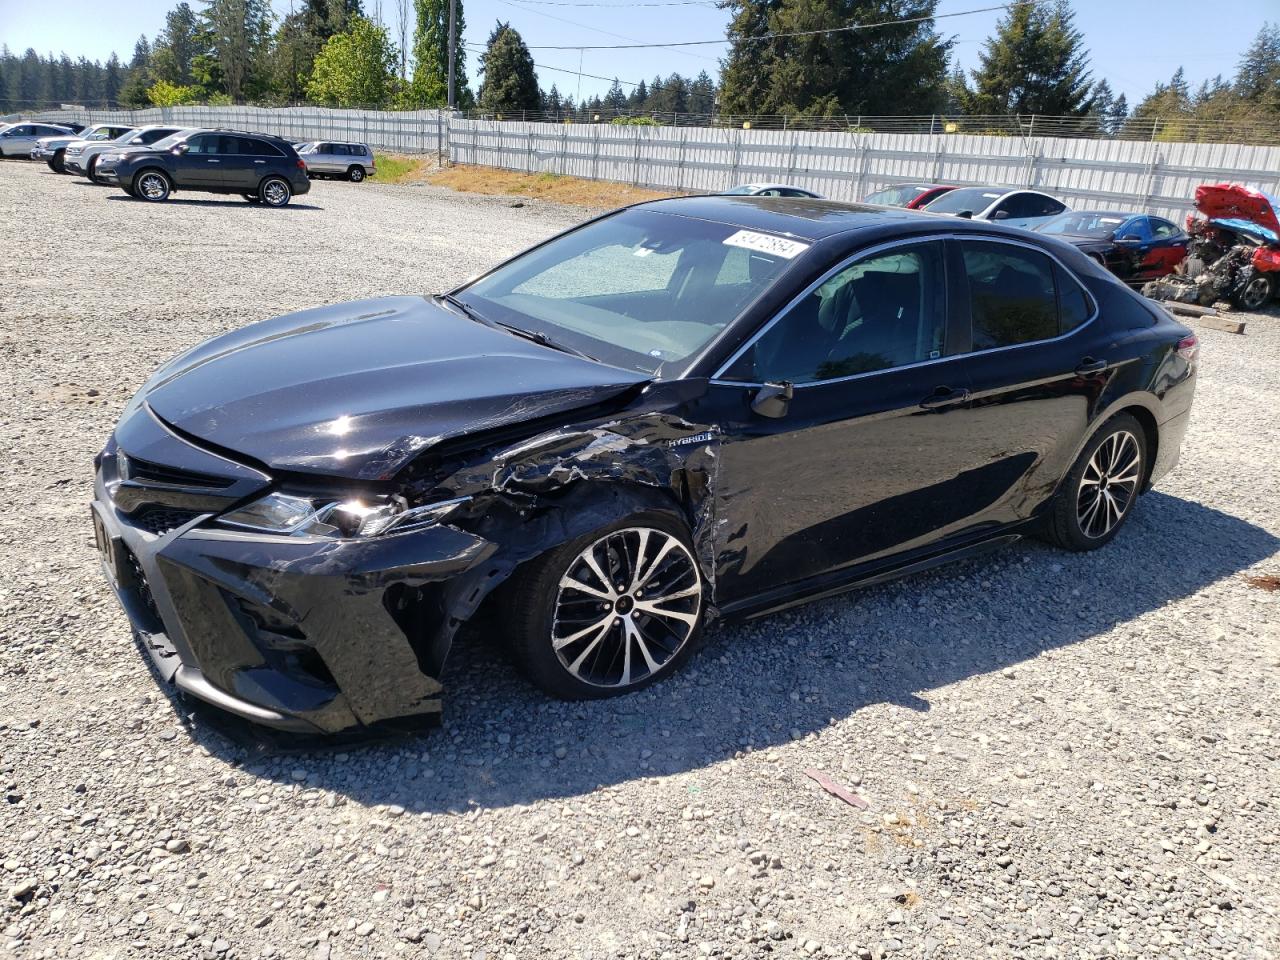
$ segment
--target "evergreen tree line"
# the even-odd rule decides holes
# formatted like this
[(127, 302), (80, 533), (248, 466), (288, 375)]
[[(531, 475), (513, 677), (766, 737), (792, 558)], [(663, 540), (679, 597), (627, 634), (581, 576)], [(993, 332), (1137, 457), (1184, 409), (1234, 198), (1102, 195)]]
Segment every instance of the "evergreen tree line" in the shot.
[[(1254, 139), (1280, 138), (1280, 26), (1264, 25), (1229, 80), (1220, 75), (1192, 92), (1180, 69), (1133, 108), (1102, 79), (1094, 79), (1090, 56), (1067, 0), (1035, 0), (1008, 9), (985, 44), (976, 67), (966, 72), (954, 64), (953, 39), (940, 33), (934, 19), (939, 0), (724, 0), (732, 16), (719, 84), (704, 71), (692, 79), (674, 74), (630, 85), (615, 79), (607, 94), (577, 101), (557, 88), (540, 89), (535, 61), (520, 33), (507, 22), (496, 22), (479, 57), (480, 88), (473, 96), (466, 72), (466, 44), (457, 46), (456, 104), (498, 116), (538, 111), (557, 118), (590, 120), (677, 114), (736, 117), (767, 115), (853, 123), (848, 117), (941, 116), (964, 119), (955, 129), (982, 130), (986, 118), (1030, 115), (1072, 118), (1072, 133), (1207, 140), (1228, 126), (1258, 131)], [(365, 17), (360, 0), (304, 0), (299, 10), (278, 20), (265, 0), (184, 0), (167, 14), (163, 29), (150, 40), (141, 36), (127, 65), (114, 54), (104, 63), (0, 48), (0, 94), (6, 111), (68, 103), (136, 107), (185, 103), (294, 103), (403, 108), (435, 107), (446, 104), (449, 0), (397, 0), (398, 44), (386, 27)], [(457, 2), (459, 36), (465, 25), (462, 0)]]

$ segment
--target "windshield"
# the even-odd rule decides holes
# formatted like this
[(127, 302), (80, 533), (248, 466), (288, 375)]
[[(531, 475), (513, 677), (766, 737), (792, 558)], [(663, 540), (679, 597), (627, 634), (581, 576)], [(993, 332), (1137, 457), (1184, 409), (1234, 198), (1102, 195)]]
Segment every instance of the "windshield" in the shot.
[(1082, 236), (1102, 239), (1110, 239), (1124, 223), (1131, 219), (1131, 214), (1108, 212), (1076, 212), (1063, 213), (1038, 227), (1040, 233)]
[(690, 359), (733, 320), (809, 247), (804, 242), (697, 219), (634, 208), (597, 221), (524, 254), (459, 292), (459, 298), (486, 319), (540, 335), (611, 364), (660, 376), (661, 367)]
[(184, 139), (187, 135), (185, 131), (180, 131), (154, 142), (148, 146), (150, 149), (160, 151), (169, 149)]
[(724, 195), (753, 195), (759, 189), (759, 185), (753, 184), (744, 184), (725, 191)]
[(110, 128), (104, 127), (95, 129), (82, 137), (87, 141), (99, 141), (112, 139)]
[(897, 206), (904, 206), (914, 200), (929, 188), (917, 185), (907, 185), (888, 188), (876, 192), (866, 197), (864, 202), (873, 204)]
[(993, 202), (1003, 196), (1005, 191), (990, 188), (972, 187), (952, 190), (927, 204), (924, 209), (930, 212), (956, 214), (967, 211), (976, 214), (986, 209)]

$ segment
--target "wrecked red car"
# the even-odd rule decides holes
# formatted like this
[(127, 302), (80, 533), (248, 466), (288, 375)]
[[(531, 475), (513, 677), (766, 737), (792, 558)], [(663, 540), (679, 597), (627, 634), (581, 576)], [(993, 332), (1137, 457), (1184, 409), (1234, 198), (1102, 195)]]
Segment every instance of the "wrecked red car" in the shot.
[(1187, 254), (1177, 273), (1145, 285), (1142, 291), (1147, 297), (1204, 305), (1225, 299), (1242, 310), (1259, 310), (1271, 301), (1280, 287), (1280, 201), (1268, 194), (1238, 185), (1200, 185), (1196, 190), (1195, 205), (1200, 215), (1190, 215), (1187, 220), (1187, 232), (1190, 237)]

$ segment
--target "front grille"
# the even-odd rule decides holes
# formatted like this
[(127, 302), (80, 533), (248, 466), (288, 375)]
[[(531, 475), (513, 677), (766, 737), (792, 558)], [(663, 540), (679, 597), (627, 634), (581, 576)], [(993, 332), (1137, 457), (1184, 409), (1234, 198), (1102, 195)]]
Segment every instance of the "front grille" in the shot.
[(188, 487), (222, 489), (231, 485), (234, 480), (162, 465), (128, 456), (127, 461), (127, 479), (140, 483)]
[(152, 619), (152, 624), (146, 626), (153, 632), (159, 632), (161, 622), (156, 604), (144, 571), (138, 559), (131, 549), (122, 545), (122, 552), (129, 571), (128, 575), (131, 580), (138, 595), (144, 605), (146, 612)]
[(162, 536), (184, 525), (200, 515), (199, 512), (160, 505), (147, 505), (128, 517), (133, 525), (158, 536)]

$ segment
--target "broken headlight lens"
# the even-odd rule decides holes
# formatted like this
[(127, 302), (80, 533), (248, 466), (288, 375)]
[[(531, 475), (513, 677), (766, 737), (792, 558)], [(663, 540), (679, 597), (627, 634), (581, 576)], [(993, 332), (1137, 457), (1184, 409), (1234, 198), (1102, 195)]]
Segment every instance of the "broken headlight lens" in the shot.
[(470, 498), (461, 498), (412, 507), (401, 497), (352, 498), (340, 501), (308, 498), (279, 493), (273, 493), (220, 517), (219, 522), (227, 526), (285, 535), (357, 538), (404, 532), (437, 523)]

